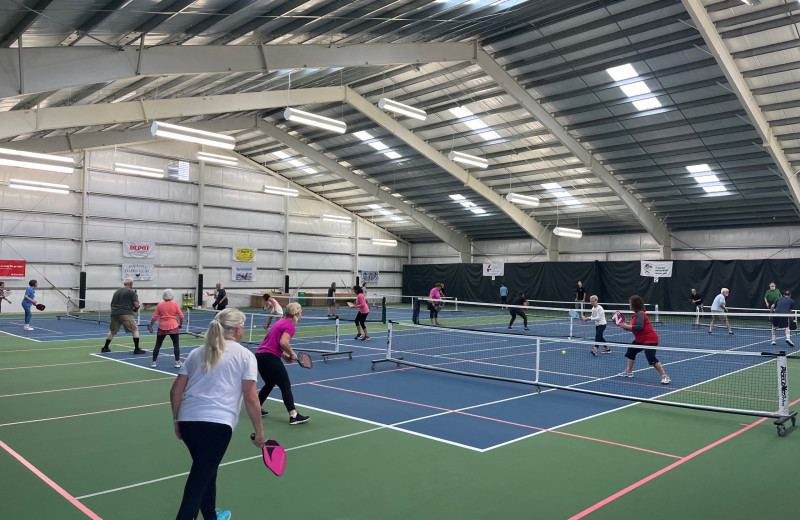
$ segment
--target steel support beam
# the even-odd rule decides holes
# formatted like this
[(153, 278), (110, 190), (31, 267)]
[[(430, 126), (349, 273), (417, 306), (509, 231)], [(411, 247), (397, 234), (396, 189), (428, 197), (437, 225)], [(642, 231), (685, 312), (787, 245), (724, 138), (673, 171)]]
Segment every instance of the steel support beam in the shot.
[(344, 87), (320, 87), (287, 91), (269, 91), (226, 95), (127, 102), (45, 108), (22, 111), (0, 112), (0, 139), (41, 131), (78, 127), (146, 121), (213, 114), (221, 114), (284, 107), (288, 104), (293, 105), (340, 102), (344, 99)]
[(494, 205), (501, 211), (510, 217), (514, 222), (534, 239), (548, 249), (548, 255), (551, 260), (557, 259), (558, 241), (552, 232), (528, 216), (525, 212), (509, 202), (502, 196), (450, 160), (438, 150), (406, 128), (352, 89), (346, 88), (346, 101), (359, 111), (413, 148), (422, 155)]
[[(578, 140), (571, 136), (565, 128), (494, 60), (480, 48), (477, 52), (477, 63), (489, 76), (534, 117), (557, 139), (618, 196), (631, 211), (644, 228), (655, 240), (661, 246), (669, 243), (670, 233), (668, 227), (655, 216), (606, 169)], [(671, 250), (667, 247), (664, 254), (668, 254)]]
[[(278, 44), (274, 45), (218, 46), (161, 46), (145, 48), (141, 51), (135, 46), (126, 46), (119, 50), (106, 46), (45, 47), (25, 49), (25, 94), (144, 76), (172, 76), (186, 74), (203, 74), (253, 72), (291, 69), (374, 66), (442, 62), (474, 61), (476, 48), (474, 43), (443, 43), (393, 44), (367, 44), (343, 46)], [(20, 68), (16, 49), (0, 49), (0, 98), (16, 96)]]
[(764, 148), (769, 154), (787, 185), (789, 192), (796, 207), (800, 209), (800, 182), (797, 177), (751, 90), (740, 71), (703, 5), (699, 0), (681, 0), (684, 6), (717, 62), (728, 81), (729, 87), (735, 94), (745, 110), (751, 123), (762, 140)]
[[(257, 119), (256, 128), (264, 134), (282, 143), (348, 182), (359, 188), (402, 213), (432, 233), (459, 252), (462, 258), (471, 257), (471, 242), (467, 237), (447, 227), (428, 216), (416, 210), (408, 204), (393, 196), (379, 186), (356, 174), (321, 152), (262, 119)], [(463, 260), (467, 262), (472, 260)]]

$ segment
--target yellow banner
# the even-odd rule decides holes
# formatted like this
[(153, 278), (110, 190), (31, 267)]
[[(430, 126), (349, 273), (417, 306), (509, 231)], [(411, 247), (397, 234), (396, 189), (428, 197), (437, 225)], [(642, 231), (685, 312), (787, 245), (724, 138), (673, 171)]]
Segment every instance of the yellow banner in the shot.
[(256, 250), (248, 248), (236, 248), (234, 251), (234, 260), (244, 262), (251, 262), (255, 261)]

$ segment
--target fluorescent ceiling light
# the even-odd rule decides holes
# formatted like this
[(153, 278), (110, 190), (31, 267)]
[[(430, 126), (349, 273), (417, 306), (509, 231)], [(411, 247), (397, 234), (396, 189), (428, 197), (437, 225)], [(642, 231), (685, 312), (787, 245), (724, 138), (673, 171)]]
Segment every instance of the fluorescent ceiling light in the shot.
[(473, 130), (478, 130), (483, 129), (488, 127), (484, 122), (477, 118), (470, 120), (463, 123)]
[(275, 151), (277, 152), (273, 152), (273, 155), (279, 159), (283, 160), (289, 158), (289, 156), (286, 152), (282, 151)]
[(370, 143), (367, 144), (375, 149), (379, 151), (387, 150), (389, 147), (380, 141), (374, 141)]
[(641, 111), (654, 109), (662, 106), (656, 97), (652, 97), (641, 100), (635, 101), (634, 100), (633, 104), (637, 109)]
[(352, 217), (325, 214), (321, 214), (321, 219), (324, 221), (344, 223), (352, 223)]
[(13, 179), (9, 179), (9, 188), (44, 192), (65, 195), (69, 193), (69, 186), (67, 185), (50, 183), (20, 179)]
[(223, 134), (208, 132), (162, 122), (154, 121), (151, 127), (151, 134), (157, 137), (161, 137), (202, 144), (209, 146), (233, 150), (235, 146), (235, 138)]
[(690, 165), (685, 168), (691, 173), (699, 173), (711, 171), (711, 170), (708, 164), (698, 164), (694, 165)]
[(461, 118), (472, 116), (474, 114), (468, 108), (464, 106), (455, 107), (448, 110), (455, 116)]
[(4, 148), (0, 148), (0, 165), (13, 166), (17, 167), (41, 170), (62, 173), (72, 173), (74, 169), (74, 159), (71, 157), (65, 157), (10, 149)]
[(719, 185), (715, 186), (704, 186), (703, 189), (708, 193), (719, 193), (726, 192), (728, 191), (724, 185)]
[(163, 169), (154, 168), (115, 162), (114, 165), (114, 171), (120, 173), (125, 173), (140, 176), (155, 178), (163, 178), (164, 174)]
[(397, 246), (397, 241), (395, 240), (384, 239), (376, 238), (372, 238), (371, 241), (373, 244), (378, 245), (393, 246), (391, 247)]
[(476, 214), (484, 214), (487, 212), (481, 208), (477, 207), (473, 208), (472, 208), (469, 210)]
[(555, 227), (553, 231), (554, 234), (561, 237), (574, 238), (581, 238), (582, 234), (580, 230), (568, 228), (560, 227)]
[(715, 175), (713, 174), (709, 174), (711, 175), (706, 175), (698, 176), (694, 178), (696, 182), (700, 183), (704, 183), (719, 182), (719, 178)]
[(420, 120), (425, 120), (427, 115), (425, 111), (399, 102), (385, 98), (381, 98), (378, 103), (378, 107), (384, 110), (397, 113)]
[(292, 197), (297, 197), (299, 194), (298, 190), (290, 188), (276, 187), (272, 186), (264, 185), (262, 189), (263, 193), (271, 194), (287, 196)]
[(535, 206), (539, 206), (539, 199), (535, 197), (528, 196), (514, 193), (508, 193), (505, 199), (512, 203), (515, 203), (523, 205)]
[(384, 153), (388, 158), (393, 159), (398, 159), (402, 157), (400, 154), (394, 151), (389, 151)]
[(606, 72), (611, 76), (614, 81), (621, 81), (627, 79), (633, 78), (639, 76), (635, 70), (630, 63), (623, 65), (606, 69)]
[(541, 186), (547, 190), (560, 190), (561, 186), (557, 183), (545, 183)]
[(479, 134), (478, 135), (485, 140), (499, 139), (502, 137), (494, 131), (489, 131), (487, 132), (483, 132)]
[(372, 209), (382, 209), (381, 206), (380, 206), (376, 204), (370, 204), (368, 207)]
[(284, 118), (289, 121), (293, 121), (306, 124), (307, 125), (321, 128), (342, 134), (346, 132), (347, 127), (345, 122), (329, 118), (308, 112), (303, 111), (293, 108), (287, 108), (284, 112)]
[(645, 94), (652, 92), (647, 86), (644, 81), (638, 81), (638, 82), (622, 85), (620, 87), (627, 97), (632, 97)]
[(458, 201), (462, 200), (466, 200), (467, 199), (463, 196), (459, 194), (453, 194), (449, 195), (449, 197), (454, 200)]
[(455, 151), (451, 151), (448, 155), (448, 158), (452, 161), (474, 166), (481, 168), (488, 168), (488, 160), (481, 157), (471, 155)]
[(235, 166), (238, 164), (238, 160), (234, 157), (224, 155), (220, 155), (206, 152), (197, 152), (196, 157), (200, 162), (206, 162), (228, 166)]
[(365, 131), (358, 131), (360, 132), (355, 132), (353, 135), (363, 141), (366, 141), (374, 138), (369, 132)]
[(462, 206), (466, 208), (474, 207), (477, 205), (470, 201), (465, 200), (460, 202), (459, 202)]

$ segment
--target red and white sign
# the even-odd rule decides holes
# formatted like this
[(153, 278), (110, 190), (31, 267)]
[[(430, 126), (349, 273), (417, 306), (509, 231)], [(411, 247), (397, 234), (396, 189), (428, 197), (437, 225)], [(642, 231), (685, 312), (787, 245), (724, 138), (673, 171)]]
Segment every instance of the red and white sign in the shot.
[(483, 276), (490, 276), (494, 278), (496, 276), (504, 276), (504, 263), (483, 263)]
[(26, 269), (26, 261), (22, 260), (0, 260), (0, 278), (24, 278)]
[(140, 258), (151, 258), (155, 257), (155, 250), (156, 246), (155, 242), (147, 241), (123, 241), (123, 257)]

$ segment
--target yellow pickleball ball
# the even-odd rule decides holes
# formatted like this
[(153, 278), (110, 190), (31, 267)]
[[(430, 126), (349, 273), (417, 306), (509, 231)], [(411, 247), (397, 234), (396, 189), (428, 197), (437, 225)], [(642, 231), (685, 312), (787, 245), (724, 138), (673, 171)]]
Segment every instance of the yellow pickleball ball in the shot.
[(562, 350), (562, 354), (566, 354), (566, 351), (564, 350)]

